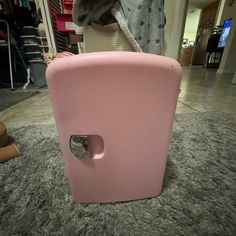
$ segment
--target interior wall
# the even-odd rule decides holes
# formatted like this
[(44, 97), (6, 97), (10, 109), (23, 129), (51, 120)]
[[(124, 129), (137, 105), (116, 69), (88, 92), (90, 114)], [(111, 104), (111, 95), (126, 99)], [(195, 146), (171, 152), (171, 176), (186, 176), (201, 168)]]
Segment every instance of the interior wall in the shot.
[(187, 11), (188, 4), (188, 0), (165, 0), (165, 13), (167, 22), (165, 28), (165, 50), (164, 55), (176, 59), (178, 58), (181, 48), (185, 24)]
[[(223, 11), (221, 16), (219, 16), (219, 23), (220, 21), (222, 25), (226, 19), (232, 18), (233, 19), (233, 23), (229, 34), (226, 46), (224, 50), (219, 68), (217, 72), (217, 73), (222, 74), (233, 74), (235, 73), (236, 65), (236, 53), (235, 55), (236, 47), (236, 13), (235, 15), (236, 9), (236, 1), (230, 6), (227, 4), (231, 1), (226, 1), (224, 5)], [(232, 80), (235, 81), (235, 79)]]
[(223, 12), (225, 5), (226, 0), (220, 0), (220, 1), (217, 13), (215, 24), (215, 26), (221, 25), (221, 20)]
[(199, 10), (195, 10), (194, 12), (188, 12), (187, 15), (185, 27), (184, 34), (184, 38), (188, 38), (190, 42), (191, 41), (195, 41), (198, 28), (199, 21), (201, 13), (201, 12), (200, 8)]
[(232, 82), (234, 84), (236, 84), (236, 72), (235, 70), (234, 76)]
[(198, 32), (188, 33), (190, 32), (184, 32), (184, 37), (182, 38), (187, 39), (189, 40), (187, 41), (195, 41), (196, 37), (196, 33)]
[(236, 0), (232, 5), (232, 6), (227, 5), (227, 0), (220, 20), (220, 21), (223, 25), (223, 22), (227, 19), (231, 18), (233, 19), (233, 23), (227, 40), (226, 46), (224, 50), (219, 68), (217, 72), (217, 73), (224, 74), (234, 74), (234, 73), (236, 69), (236, 53), (235, 55), (236, 47), (236, 14), (235, 16), (236, 8)]
[(226, 1), (224, 5), (224, 8), (221, 16), (220, 23), (222, 26), (224, 22), (224, 21), (230, 18), (233, 18), (234, 17), (236, 13), (235, 14), (236, 2), (235, 0), (231, 6), (230, 7), (228, 3), (231, 1)]

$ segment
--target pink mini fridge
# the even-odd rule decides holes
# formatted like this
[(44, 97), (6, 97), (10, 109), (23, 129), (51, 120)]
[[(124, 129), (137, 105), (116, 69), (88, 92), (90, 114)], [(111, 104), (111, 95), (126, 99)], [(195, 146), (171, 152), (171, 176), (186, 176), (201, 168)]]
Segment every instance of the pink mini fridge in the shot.
[[(162, 190), (169, 145), (181, 79), (181, 67), (176, 61), (170, 58), (150, 54), (130, 52), (100, 52), (78, 55), (56, 60), (49, 65), (46, 74), (50, 97), (54, 111), (60, 141), (72, 195), (75, 201), (83, 203), (116, 202), (134, 200), (158, 196)], [(82, 153), (77, 155), (72, 147), (73, 143)]]

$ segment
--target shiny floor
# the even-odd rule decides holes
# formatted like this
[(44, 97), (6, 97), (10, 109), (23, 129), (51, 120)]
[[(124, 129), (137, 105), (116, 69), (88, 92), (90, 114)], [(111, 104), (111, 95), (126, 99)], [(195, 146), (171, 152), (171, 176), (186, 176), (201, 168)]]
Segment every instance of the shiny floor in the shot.
[[(181, 86), (181, 92), (179, 96), (176, 113), (204, 112), (209, 111), (215, 111), (229, 113), (236, 117), (236, 86), (231, 83), (232, 79), (232, 75), (217, 75), (215, 69), (206, 69), (198, 67), (183, 67), (183, 76)], [(7, 127), (18, 127), (26, 125), (43, 124), (50, 124), (55, 122), (54, 119), (52, 110), (48, 95), (47, 89), (42, 89), (40, 94), (23, 101), (1, 112), (0, 113), (0, 120), (6, 123)], [(8, 93), (11, 93), (10, 89)]]

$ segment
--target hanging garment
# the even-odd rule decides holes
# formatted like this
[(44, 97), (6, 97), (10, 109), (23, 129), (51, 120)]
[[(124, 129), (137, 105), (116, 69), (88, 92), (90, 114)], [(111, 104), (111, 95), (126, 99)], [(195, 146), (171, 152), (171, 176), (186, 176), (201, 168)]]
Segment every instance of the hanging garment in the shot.
[(164, 4), (163, 0), (135, 0), (137, 1), (129, 0), (120, 0), (115, 3), (112, 10), (112, 13), (116, 19), (127, 38), (129, 42), (137, 48), (140, 46), (143, 52), (163, 55), (164, 51), (164, 29), (165, 23), (164, 8)]
[(35, 1), (36, 11), (36, 12), (40, 20), (43, 21), (42, 16), (41, 10), (40, 7), (40, 0), (35, 0), (34, 3)]
[(24, 8), (28, 9), (30, 12), (31, 8), (31, 7), (28, 0), (21, 0), (22, 6)]
[(135, 51), (163, 55), (164, 51), (164, 29), (165, 23), (164, 4), (164, 0), (135, 0), (137, 1), (129, 0), (102, 0), (98, 2), (93, 0), (75, 0), (73, 8), (73, 18), (75, 23), (80, 26), (90, 25), (91, 23), (107, 24), (106, 22), (112, 21), (114, 17), (127, 39), (134, 49)]
[(102, 0), (98, 1), (94, 0), (75, 0), (73, 6), (73, 19), (76, 24), (80, 26), (90, 25), (91, 23), (95, 23), (99, 24), (104, 25), (110, 24), (115, 22), (114, 18), (111, 14), (111, 9), (115, 2), (115, 0)]
[(0, 14), (3, 15), (1, 14), (7, 15), (14, 14), (11, 2), (10, 0), (0, 0)]

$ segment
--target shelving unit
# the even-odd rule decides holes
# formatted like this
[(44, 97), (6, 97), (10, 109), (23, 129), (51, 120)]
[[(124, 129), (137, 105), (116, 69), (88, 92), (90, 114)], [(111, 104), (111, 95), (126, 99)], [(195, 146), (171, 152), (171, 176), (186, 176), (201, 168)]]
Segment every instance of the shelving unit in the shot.
[(45, 74), (46, 69), (46, 65), (43, 59), (42, 54), (48, 51), (47, 38), (45, 37), (39, 37), (38, 33), (38, 29), (31, 26), (26, 26), (22, 31), (21, 39), (24, 41), (23, 47), (25, 55), (27, 59), (34, 84), (38, 87), (42, 87), (46, 85)]

